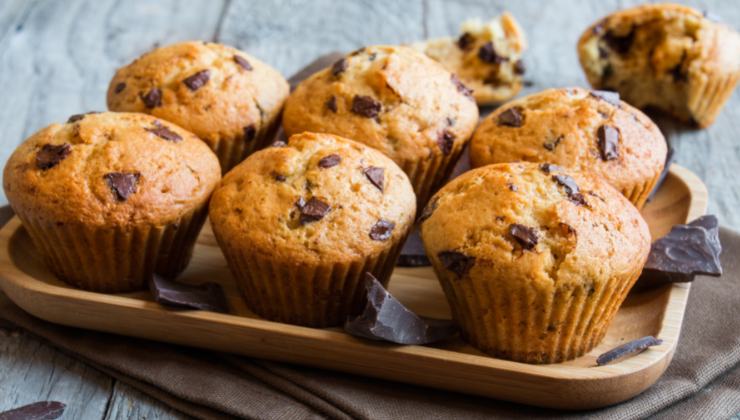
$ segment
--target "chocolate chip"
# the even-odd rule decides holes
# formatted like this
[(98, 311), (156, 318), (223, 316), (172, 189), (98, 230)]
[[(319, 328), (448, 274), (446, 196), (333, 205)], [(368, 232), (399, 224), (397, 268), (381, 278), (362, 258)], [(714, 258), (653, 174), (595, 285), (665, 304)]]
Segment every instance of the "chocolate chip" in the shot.
[(392, 236), (392, 232), (395, 226), (395, 223), (381, 219), (370, 229), (369, 235), (372, 240), (379, 241), (386, 241)]
[(177, 143), (182, 141), (182, 137), (178, 134), (163, 125), (158, 121), (154, 122), (154, 127), (149, 128), (145, 128), (146, 131), (155, 135), (165, 140), (170, 141)]
[(651, 336), (647, 336), (626, 343), (598, 356), (597, 361), (597, 366), (602, 366), (610, 363), (618, 359), (620, 359), (640, 353), (649, 347), (659, 345), (663, 343), (663, 340)]
[(336, 113), (338, 109), (337, 107), (336, 98), (335, 96), (331, 96), (325, 103), (326, 107), (331, 111), (335, 113)]
[(122, 92), (126, 87), (127, 86), (125, 82), (121, 82), (117, 84), (116, 85), (113, 92), (117, 94)]
[(245, 140), (247, 141), (251, 141), (255, 139), (256, 135), (256, 128), (255, 124), (249, 124), (243, 128), (243, 135)]
[(296, 205), (299, 207), (300, 213), (300, 223), (303, 225), (320, 220), (327, 214), (329, 213), (331, 209), (330, 205), (312, 196), (307, 202), (303, 202), (302, 197)]
[(318, 163), (318, 166), (322, 168), (330, 168), (337, 165), (341, 162), (341, 157), (337, 154), (330, 154), (320, 159)]
[(194, 74), (184, 79), (183, 82), (191, 91), (196, 91), (205, 85), (209, 80), (210, 76), (210, 72), (207, 68)]
[(557, 137), (557, 138), (550, 142), (547, 142), (543, 143), (543, 147), (549, 151), (554, 151), (556, 148), (564, 138), (564, 137), (565, 136), (561, 135)]
[(110, 188), (114, 193), (118, 201), (126, 201), (129, 196), (136, 192), (137, 188), (137, 184), (141, 176), (139, 172), (129, 173), (113, 172), (104, 175), (104, 178)]
[(331, 74), (335, 77), (337, 77), (343, 73), (348, 67), (348, 63), (346, 59), (345, 58), (341, 58), (341, 59), (337, 61), (332, 65), (331, 70)]
[(0, 412), (0, 420), (52, 420), (60, 418), (63, 414), (66, 407), (66, 404), (56, 401), (40, 401), (15, 408), (6, 411)]
[(552, 176), (552, 178), (555, 182), (564, 187), (567, 197), (568, 195), (569, 200), (576, 204), (581, 205), (587, 206), (588, 204), (585, 199), (585, 197), (581, 194), (578, 186), (574, 179), (568, 175), (564, 174), (557, 174)]
[(427, 204), (423, 209), (418, 221), (420, 223), (424, 221), (430, 217), (436, 209), (438, 205), (438, 199), (435, 198), (430, 201)]
[(54, 167), (67, 157), (72, 152), (72, 146), (67, 143), (56, 145), (47, 144), (43, 145), (36, 155), (36, 168), (43, 170), (47, 170)]
[(72, 115), (68, 118), (67, 123), (73, 123), (81, 120), (84, 118), (85, 114), (76, 114)]
[(509, 190), (513, 192), (517, 192), (518, 191), (518, 187), (515, 184), (509, 183), (508, 182), (507, 186)]
[(459, 92), (465, 96), (472, 100), (474, 100), (473, 95), (473, 90), (469, 88), (459, 79), (457, 75), (453, 73), (451, 76), (451, 80), (455, 86), (458, 91)]
[(597, 49), (599, 58), (604, 59), (608, 58), (609, 54), (608, 50), (607, 49), (602, 47), (603, 46), (598, 46)]
[(359, 95), (354, 96), (351, 108), (351, 111), (356, 114), (368, 118), (373, 118), (377, 117), (380, 112), (382, 108), (382, 104), (369, 96)]
[(457, 45), (460, 49), (464, 50), (468, 50), (473, 43), (474, 43), (475, 39), (473, 35), (467, 32), (465, 32), (459, 37), (457, 41)]
[(141, 98), (147, 108), (153, 108), (158, 107), (162, 105), (162, 93), (160, 89), (155, 87), (150, 90), (145, 94), (141, 96)]
[(560, 166), (549, 163), (543, 163), (539, 165), (539, 169), (545, 173), (545, 174), (549, 174), (554, 171), (561, 171), (562, 169)]
[(460, 252), (450, 250), (452, 251), (443, 251), (438, 253), (438, 257), (444, 268), (456, 274), (459, 279), (465, 276), (473, 266), (475, 262), (475, 257), (468, 256)]
[(501, 63), (506, 60), (506, 58), (498, 55), (496, 52), (492, 42), (486, 42), (478, 51), (478, 56), (481, 61), (492, 64), (497, 64)]
[(180, 308), (196, 309), (224, 313), (228, 313), (228, 304), (222, 286), (214, 282), (208, 282), (198, 285), (194, 285), (178, 282), (164, 278), (158, 275), (153, 275), (149, 282), (149, 286), (150, 290), (154, 296), (155, 301), (165, 306)]
[(673, 78), (675, 82), (684, 82), (688, 81), (688, 75), (684, 72), (683, 67), (684, 69), (684, 64), (687, 58), (687, 54), (684, 49), (681, 59), (677, 65), (672, 68), (669, 72)]
[(251, 71), (254, 69), (253, 68), (250, 62), (245, 58), (239, 55), (234, 55), (233, 58), (234, 62), (240, 66), (242, 68), (247, 71)]
[(276, 173), (273, 173), (273, 176), (276, 181), (281, 182), (285, 182), (287, 179), (288, 178), (284, 175)]
[(509, 234), (522, 248), (526, 250), (530, 250), (534, 249), (538, 242), (539, 238), (537, 232), (535, 228), (529, 227), (519, 224), (511, 224), (508, 229)]
[(513, 69), (515, 74), (520, 75), (524, 75), (526, 72), (526, 66), (524, 62), (520, 59), (515, 62)]
[(593, 97), (597, 99), (602, 100), (615, 106), (618, 107), (620, 106), (620, 97), (619, 93), (613, 91), (603, 90), (591, 90), (589, 94)]
[(449, 155), (453, 148), (456, 135), (450, 131), (445, 129), (438, 135), (437, 144), (444, 155)]
[(369, 181), (377, 188), (382, 192), (384, 191), (384, 168), (371, 166), (364, 169), (363, 172)]
[(619, 155), (618, 148), (620, 133), (618, 129), (609, 125), (602, 125), (597, 130), (599, 153), (600, 151), (601, 159), (605, 161), (617, 159)]
[(632, 45), (634, 38), (635, 32), (633, 27), (628, 34), (624, 35), (617, 35), (610, 31), (605, 34), (603, 38), (609, 47), (611, 49), (622, 55), (626, 54), (630, 49)]
[(602, 79), (602, 83), (607, 80), (612, 76), (614, 72), (613, 68), (611, 64), (607, 64), (602, 70), (601, 79)]
[(522, 127), (524, 120), (523, 108), (515, 106), (506, 110), (499, 114), (497, 122), (498, 126)]

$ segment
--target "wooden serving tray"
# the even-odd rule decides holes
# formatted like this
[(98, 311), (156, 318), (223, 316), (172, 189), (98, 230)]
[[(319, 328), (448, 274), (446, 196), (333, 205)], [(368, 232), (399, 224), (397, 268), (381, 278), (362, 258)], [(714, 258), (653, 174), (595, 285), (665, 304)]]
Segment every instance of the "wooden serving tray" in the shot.
[[(261, 320), (250, 313), (241, 299), (208, 225), (200, 235), (193, 260), (181, 280), (194, 282), (217, 281), (224, 286), (233, 315), (200, 311), (167, 309), (152, 301), (148, 292), (110, 295), (81, 291), (57, 280), (44, 266), (19, 220), (15, 217), (0, 232), (0, 284), (4, 292), (25, 311), (50, 322), (273, 360), (290, 362), (541, 406), (571, 409), (597, 408), (623, 401), (638, 394), (653, 384), (667, 368), (677, 345), (690, 285), (686, 284), (666, 285), (656, 289), (631, 293), (617, 314), (603, 342), (587, 355), (562, 364), (530, 365), (488, 357), (460, 340), (433, 346), (401, 346), (355, 338), (337, 329), (315, 329)], [(675, 224), (683, 223), (705, 214), (707, 193), (704, 183), (688, 170), (674, 164), (661, 189), (643, 211), (654, 238), (662, 236)], [(402, 302), (421, 315), (436, 318), (450, 318), (449, 308), (431, 268), (397, 268), (390, 282), (390, 290)], [(621, 343), (647, 335), (654, 335), (664, 340), (663, 344), (636, 356), (608, 366), (595, 367), (596, 356)]]

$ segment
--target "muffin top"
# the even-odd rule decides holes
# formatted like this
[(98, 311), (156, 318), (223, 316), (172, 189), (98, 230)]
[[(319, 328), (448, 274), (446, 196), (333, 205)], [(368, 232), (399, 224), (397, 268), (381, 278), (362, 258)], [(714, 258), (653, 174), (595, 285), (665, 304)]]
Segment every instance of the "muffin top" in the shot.
[(469, 90), (457, 78), (424, 54), (408, 47), (396, 46), (371, 46), (354, 52), (336, 62), (330, 67), (316, 73), (298, 85), (287, 101), (283, 118), (283, 127), (288, 135), (304, 131), (325, 132), (353, 138), (384, 153), (405, 169), (407, 164), (441, 154), (445, 155), (462, 148), (470, 137), (478, 120), (478, 110)]
[(288, 264), (315, 263), (323, 260), (342, 262), (352, 261), (378, 253), (387, 248), (389, 242), (399, 242), (406, 234), (413, 223), (416, 210), (416, 199), (407, 176), (394, 162), (379, 152), (354, 141), (328, 134), (303, 133), (291, 136), (286, 146), (279, 145), (256, 152), (226, 175), (214, 193), (210, 206), (210, 217), (214, 230), (221, 241), (234, 247), (254, 253), (261, 253)]
[(471, 164), (475, 167), (496, 163), (523, 161), (552, 163), (584, 172), (591, 171), (606, 179), (610, 184), (621, 191), (644, 183), (661, 172), (665, 164), (667, 149), (666, 141), (657, 126), (640, 111), (619, 99), (619, 95), (613, 92), (594, 91), (578, 88), (563, 88), (546, 90), (508, 103), (494, 112), (483, 121), (475, 132), (470, 146)]
[(211, 42), (192, 41), (174, 44), (154, 49), (117, 71), (108, 88), (107, 101), (109, 109), (115, 111), (144, 112), (175, 123), (191, 131), (212, 146), (220, 140), (241, 139), (248, 141), (254, 140), (255, 135), (277, 118), (289, 90), (287, 82), (275, 69), (247, 54), (231, 47)]
[(469, 276), (485, 281), (508, 281), (527, 282), (539, 287), (550, 287), (591, 282), (596, 286), (614, 276), (632, 273), (642, 268), (650, 248), (650, 234), (646, 223), (634, 206), (614, 188), (592, 176), (564, 170), (552, 164), (518, 163), (502, 163), (471, 170), (450, 182), (434, 196), (423, 213), (421, 232), (427, 254), (437, 269), (459, 280)]
[(91, 113), (72, 116), (66, 124), (53, 124), (35, 133), (18, 147), (7, 162), (4, 172), (4, 188), (9, 201), (16, 212), (21, 212), (59, 223), (81, 223), (97, 226), (114, 226), (144, 224), (165, 224), (181, 216), (206, 201), (220, 178), (220, 169), (217, 158), (209, 148), (193, 134), (177, 126), (144, 114), (126, 113)]

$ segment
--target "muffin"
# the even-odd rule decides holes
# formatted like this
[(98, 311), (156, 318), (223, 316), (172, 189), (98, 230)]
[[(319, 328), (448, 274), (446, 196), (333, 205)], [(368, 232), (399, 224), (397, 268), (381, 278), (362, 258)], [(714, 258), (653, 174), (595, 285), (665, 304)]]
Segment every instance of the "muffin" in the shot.
[(224, 173), (251, 153), (271, 143), (279, 125), (281, 109), (289, 92), (288, 83), (275, 69), (245, 53), (230, 47), (215, 43), (195, 41), (174, 44), (154, 49), (117, 71), (108, 88), (107, 101), (110, 110), (117, 111), (147, 113), (179, 125), (200, 137), (217, 155)]
[(641, 6), (616, 12), (595, 23), (584, 32), (577, 45), (580, 62), (591, 85), (597, 88), (618, 91), (626, 101), (639, 108), (652, 107), (662, 110), (686, 122), (692, 122), (701, 127), (710, 126), (733, 91), (740, 76), (740, 35), (727, 26), (714, 22), (692, 8), (674, 4), (656, 4)]
[(102, 113), (71, 116), (66, 124), (53, 124), (35, 133), (17, 148), (6, 164), (3, 183), (7, 198), (50, 270), (62, 280), (84, 289), (100, 292), (123, 292), (143, 289), (154, 271), (171, 278), (182, 271), (189, 261), (197, 235), (206, 217), (208, 200), (220, 177), (218, 160), (208, 147), (193, 134), (177, 126), (144, 114), (124, 113)]
[(305, 131), (330, 133), (354, 139), (381, 151), (395, 161), (409, 176), (419, 203), (425, 203), (432, 191), (448, 177), (478, 122), (478, 109), (469, 91), (457, 77), (423, 54), (408, 47), (396, 46), (374, 46), (361, 49), (339, 60), (328, 68), (318, 72), (298, 85), (286, 102), (282, 125), (287, 135), (291, 135)]
[(506, 12), (486, 23), (479, 20), (472, 20), (464, 22), (461, 28), (461, 33), (457, 39), (448, 37), (430, 40), (414, 44), (413, 47), (423, 52), (428, 56), (439, 62), (448, 70), (459, 76), (460, 80), (473, 90), (473, 95), (478, 105), (490, 105), (501, 103), (514, 97), (521, 89), (525, 66), (521, 58), (527, 44), (524, 32), (511, 14)]
[(416, 210), (412, 187), (403, 171), (391, 160), (379, 152), (354, 141), (328, 134), (303, 133), (291, 136), (287, 145), (282, 143), (255, 153), (226, 175), (214, 193), (210, 208), (210, 220), (215, 235), (249, 308), (258, 315), (269, 320), (316, 327), (340, 325), (349, 315), (361, 310), (364, 274), (368, 271), (386, 285), (401, 247), (413, 223)]
[(470, 145), (471, 166), (478, 167), (489, 164), (520, 161), (547, 162), (584, 172), (594, 172), (620, 191), (638, 208), (642, 207), (656, 184), (665, 165), (667, 150), (667, 144), (659, 129), (647, 116), (620, 99), (617, 93), (605, 91), (591, 91), (579, 88), (550, 89), (513, 101), (498, 109), (485, 119), (476, 130)]
[(647, 225), (635, 207), (612, 187), (594, 176), (564, 170), (552, 164), (506, 163), (491, 165), (469, 171), (447, 184), (433, 197), (425, 210), (421, 230), (426, 251), (466, 340), (480, 350), (497, 357), (528, 363), (556, 363), (582, 356), (600, 342), (619, 307), (642, 270), (650, 249), (650, 235)]

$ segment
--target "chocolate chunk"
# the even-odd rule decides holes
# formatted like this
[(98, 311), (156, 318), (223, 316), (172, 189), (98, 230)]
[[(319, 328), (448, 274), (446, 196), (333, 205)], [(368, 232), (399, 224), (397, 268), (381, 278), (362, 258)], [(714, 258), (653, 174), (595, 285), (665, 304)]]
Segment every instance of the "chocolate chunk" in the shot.
[(478, 56), (481, 61), (491, 64), (498, 64), (506, 61), (506, 58), (499, 55), (496, 52), (492, 42), (488, 42), (479, 48), (478, 52)]
[(564, 137), (565, 136), (561, 135), (557, 137), (557, 138), (550, 142), (547, 142), (543, 143), (543, 147), (549, 151), (554, 151), (556, 148), (564, 138)]
[(43, 170), (47, 170), (54, 167), (67, 157), (72, 152), (72, 146), (66, 142), (60, 145), (55, 145), (47, 144), (43, 145), (36, 155), (36, 168)]
[(457, 251), (449, 250), (451, 251), (445, 251), (439, 252), (437, 256), (445, 269), (454, 272), (459, 279), (465, 276), (473, 266), (475, 262), (475, 257), (469, 256)]
[(675, 225), (669, 233), (652, 244), (649, 256), (637, 285), (643, 287), (678, 282), (688, 282), (693, 281), (695, 275), (719, 276), (723, 273), (719, 257), (722, 249), (719, 237), (719, 228), (718, 219), (713, 215), (705, 215), (686, 225)]
[(335, 77), (337, 77), (343, 73), (348, 67), (348, 63), (346, 59), (345, 58), (341, 58), (341, 59), (337, 61), (332, 65), (331, 70), (331, 74)]
[(381, 219), (372, 227), (369, 233), (370, 238), (376, 241), (386, 241), (392, 236), (392, 232), (395, 226), (395, 223)]
[(303, 225), (320, 220), (331, 211), (330, 205), (312, 196), (307, 202), (304, 202), (302, 198), (295, 204), (299, 207), (300, 213), (300, 223)]
[(162, 105), (162, 91), (158, 88), (153, 88), (145, 94), (141, 96), (141, 98), (147, 108), (153, 108), (158, 107)]
[(397, 262), (397, 266), (412, 267), (430, 266), (431, 264), (425, 253), (424, 247), (418, 229), (414, 229), (408, 236), (402, 248), (401, 253)]
[(255, 124), (249, 124), (243, 128), (243, 135), (245, 140), (247, 141), (251, 141), (255, 139), (257, 130)]
[(684, 70), (684, 65), (687, 58), (687, 54), (684, 49), (681, 59), (677, 65), (672, 68), (669, 72), (673, 78), (675, 82), (684, 82), (688, 81), (688, 76)]
[(68, 118), (67, 123), (73, 123), (81, 120), (84, 118), (85, 114), (74, 114)]
[(252, 71), (253, 69), (252, 65), (251, 64), (247, 59), (239, 55), (234, 55), (233, 58), (234, 62), (240, 66), (243, 69), (247, 71)]
[(276, 173), (274, 173), (273, 176), (276, 181), (281, 182), (285, 182), (287, 179), (288, 178), (284, 175)]
[(454, 145), (455, 137), (454, 133), (450, 132), (451, 131), (445, 129), (439, 134), (438, 138), (437, 143), (440, 149), (444, 155), (449, 155), (452, 150)]
[(613, 67), (611, 64), (607, 64), (602, 70), (601, 78), (603, 83), (609, 79), (610, 79), (614, 72)]
[(330, 154), (320, 159), (318, 163), (318, 166), (322, 168), (330, 168), (337, 165), (341, 162), (341, 158), (339, 155), (335, 154)]
[(121, 82), (117, 84), (116, 85), (113, 92), (117, 94), (122, 92), (126, 87), (127, 86), (125, 82)]
[(524, 62), (520, 59), (515, 62), (513, 69), (515, 74), (520, 75), (524, 75), (526, 72), (526, 66)]
[(647, 337), (640, 338), (621, 345), (597, 357), (597, 366), (602, 366), (610, 363), (616, 360), (635, 355), (640, 353), (649, 347), (662, 344), (663, 340), (661, 339), (657, 339), (652, 336), (645, 336)]
[(369, 96), (360, 95), (356, 95), (353, 99), (351, 109), (352, 112), (358, 115), (368, 118), (373, 118), (377, 117), (380, 112), (382, 108), (382, 104)]
[(336, 113), (338, 110), (335, 96), (331, 96), (325, 103), (326, 107), (333, 112)]
[(433, 200), (429, 201), (423, 209), (418, 221), (420, 223), (424, 221), (430, 217), (436, 209), (438, 205), (438, 199), (431, 199)]
[(459, 79), (457, 75), (453, 73), (451, 76), (451, 80), (455, 86), (458, 91), (459, 92), (465, 96), (472, 100), (474, 100), (473, 95), (473, 90), (469, 88)]
[(365, 282), (366, 302), (363, 312), (356, 317), (348, 320), (344, 326), (344, 330), (351, 335), (368, 339), (408, 345), (418, 345), (427, 344), (451, 338), (457, 332), (453, 323), (449, 321), (433, 320), (425, 320), (407, 308), (391, 295), (371, 273), (365, 273)]
[(369, 181), (377, 188), (382, 192), (384, 191), (384, 168), (371, 166), (364, 169), (363, 172)]
[(497, 123), (499, 126), (520, 127), (524, 124), (524, 119), (523, 108), (516, 106), (513, 107), (509, 108), (498, 115)]
[(603, 90), (591, 90), (589, 93), (591, 96), (597, 99), (602, 100), (615, 106), (618, 107), (620, 106), (620, 97), (619, 93), (613, 91)]
[(513, 192), (517, 192), (518, 191), (518, 187), (515, 184), (509, 183), (508, 182), (507, 187), (508, 189)]
[(508, 229), (509, 234), (522, 248), (526, 250), (530, 250), (534, 249), (538, 242), (539, 238), (536, 228), (529, 227), (519, 224), (511, 224)]
[(0, 412), (0, 420), (53, 420), (61, 417), (63, 414), (66, 407), (66, 404), (56, 401), (42, 401), (26, 405), (2, 412)]
[(139, 172), (131, 173), (112, 172), (104, 175), (104, 178), (110, 188), (114, 193), (118, 201), (126, 201), (129, 196), (136, 192), (137, 188), (137, 184), (141, 176)]
[(564, 174), (557, 174), (552, 176), (552, 179), (560, 185), (564, 187), (567, 196), (569, 200), (576, 204), (586, 206), (589, 204), (585, 201), (585, 197), (581, 194), (578, 186), (574, 179), (568, 175)]
[(601, 125), (597, 131), (599, 152), (600, 152), (601, 159), (605, 161), (617, 159), (619, 155), (618, 148), (620, 133), (617, 128), (609, 125)]
[(465, 32), (458, 38), (457, 42), (457, 46), (464, 51), (469, 49), (471, 45), (475, 42), (475, 39), (473, 35), (467, 32)]
[(155, 135), (165, 140), (177, 143), (182, 141), (182, 137), (178, 134), (163, 125), (158, 121), (154, 122), (154, 127), (149, 128), (145, 128), (146, 131)]
[(205, 85), (209, 80), (210, 76), (210, 72), (207, 68), (194, 74), (184, 79), (183, 82), (191, 91), (196, 91)]
[(607, 32), (603, 37), (604, 40), (611, 50), (615, 51), (621, 55), (626, 54), (630, 49), (634, 40), (635, 31), (633, 27), (628, 34), (624, 35), (616, 35), (611, 31)]
[(541, 163), (538, 168), (546, 174), (550, 174), (552, 172), (557, 171), (561, 171), (562, 169), (560, 166), (549, 163)]
[(178, 282), (164, 278), (155, 274), (149, 281), (149, 286), (155, 300), (163, 306), (179, 308), (196, 309), (224, 313), (229, 313), (226, 297), (220, 284), (212, 282), (208, 282), (198, 285), (192, 285)]

